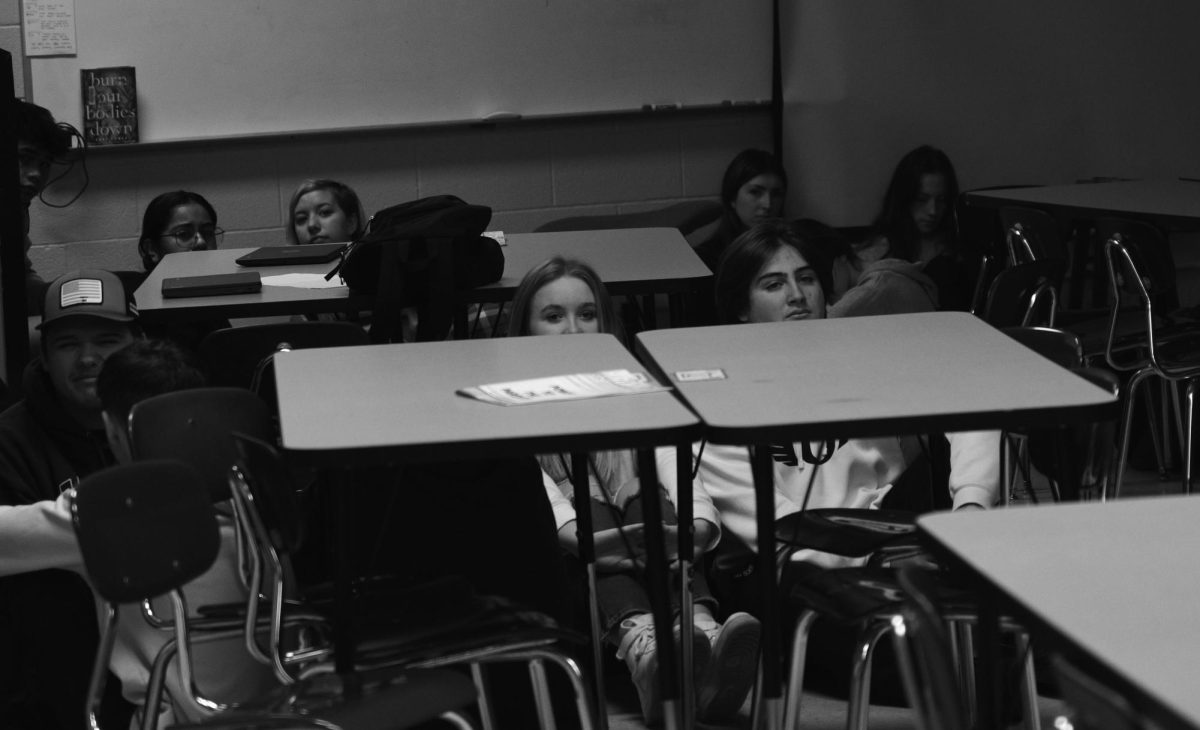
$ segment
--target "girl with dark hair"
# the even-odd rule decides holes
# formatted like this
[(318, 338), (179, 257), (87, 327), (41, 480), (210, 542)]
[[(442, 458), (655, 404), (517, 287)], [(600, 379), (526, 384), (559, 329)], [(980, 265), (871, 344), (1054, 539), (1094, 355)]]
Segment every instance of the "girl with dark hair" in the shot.
[(223, 236), (223, 230), (217, 227), (217, 217), (214, 207), (202, 196), (191, 191), (178, 190), (161, 194), (151, 201), (145, 210), (138, 248), (145, 271), (150, 272), (166, 254), (179, 252), (214, 249), (218, 246)]
[[(617, 657), (625, 660), (634, 681), (647, 725), (660, 720), (657, 645), (645, 580), (642, 506), (633, 451), (598, 451), (589, 457), (589, 476), (598, 580), (595, 593), (606, 637), (617, 647)], [(584, 262), (556, 256), (528, 272), (515, 295), (509, 327), (510, 336), (591, 333), (621, 333), (612, 302), (597, 274)], [(747, 614), (733, 614), (723, 625), (715, 620), (716, 602), (701, 574), (693, 582), (694, 622), (690, 635), (696, 669), (698, 716), (707, 720), (730, 716), (740, 708), (754, 680), (760, 628), (757, 620)], [(549, 454), (539, 456), (548, 497), (555, 515), (561, 547), (572, 554), (579, 554), (569, 455)], [(697, 558), (713, 546), (718, 538), (715, 513), (697, 511), (693, 523)], [(662, 507), (668, 535), (676, 534), (674, 507), (664, 500)]]
[[(827, 317), (825, 286), (828, 279), (827, 264), (818, 250), (780, 221), (759, 224), (735, 240), (723, 255), (716, 276), (717, 307), (723, 323), (793, 322)], [(806, 506), (810, 509), (832, 507), (877, 508), (905, 469), (924, 452), (915, 436), (849, 440), (834, 450), (828, 461), (813, 473), (813, 465), (791, 459), (774, 462), (777, 512), (780, 518)], [(698, 462), (693, 491), (708, 510), (716, 509), (725, 535), (732, 534), (752, 548), (757, 544), (754, 491), (747, 449), (708, 443), (702, 450), (698, 443), (693, 450)], [(950, 489), (953, 508), (984, 507), (993, 505), (999, 492), (999, 444), (997, 432), (948, 433), (951, 459)], [(659, 449), (657, 459), (660, 478), (670, 494), (675, 494), (675, 454), (672, 448)], [(820, 342), (806, 340), (803, 325), (779, 329), (779, 336), (794, 338), (798, 347), (820, 347)], [(799, 551), (796, 558), (828, 565), (847, 564), (845, 559), (812, 551)], [(786, 444), (796, 455), (806, 450), (807, 444)]]
[(906, 154), (896, 166), (884, 197), (882, 208), (874, 223), (877, 233), (866, 250), (858, 254), (867, 261), (885, 257), (901, 259), (919, 264), (938, 289), (938, 308), (944, 310), (969, 310), (972, 292), (973, 276), (959, 245), (954, 207), (959, 194), (958, 178), (951, 161), (943, 151), (928, 145), (922, 145)]
[(309, 179), (300, 184), (290, 198), (284, 234), (289, 244), (329, 243), (351, 241), (361, 237), (367, 220), (362, 204), (353, 189), (342, 183), (328, 179)]
[(760, 149), (745, 149), (732, 159), (723, 176), (721, 187), (721, 202), (724, 209), (721, 221), (714, 235), (695, 249), (697, 253), (714, 272), (722, 252), (735, 238), (757, 222), (781, 216), (787, 187), (787, 176), (782, 164), (773, 154)]

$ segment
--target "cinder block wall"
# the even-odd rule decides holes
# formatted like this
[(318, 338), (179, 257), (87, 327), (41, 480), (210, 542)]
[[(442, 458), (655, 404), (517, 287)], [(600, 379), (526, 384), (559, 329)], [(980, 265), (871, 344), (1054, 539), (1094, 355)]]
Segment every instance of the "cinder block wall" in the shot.
[[(59, 210), (37, 201), (31, 210), (31, 257), (38, 272), (48, 279), (73, 268), (141, 269), (135, 248), (145, 205), (160, 192), (182, 188), (199, 192), (213, 203), (226, 234), (224, 247), (249, 247), (283, 242), (285, 206), (297, 183), (309, 177), (331, 177), (357, 189), (368, 212), (418, 197), (447, 193), (494, 208), (492, 228), (524, 233), (547, 221), (571, 215), (633, 212), (689, 199), (717, 197), (722, 170), (735, 153), (746, 146), (768, 147), (771, 139), (768, 112), (754, 109), (713, 112), (684, 112), (521, 122), (488, 128), (465, 126), (259, 138), (92, 149), (86, 156), (87, 189), (75, 203)], [(25, 61), (22, 54), (20, 0), (0, 0), (0, 46), (14, 54), (17, 95), (25, 95)], [(43, 194), (50, 203), (64, 203), (83, 185), (83, 168), (79, 166)]]
[[(315, 176), (341, 180), (357, 189), (368, 212), (414, 198), (447, 193), (494, 208), (492, 228), (524, 233), (547, 221), (564, 216), (638, 211), (688, 199), (716, 198), (724, 166), (741, 147), (770, 145), (770, 121), (763, 110), (522, 122), (490, 128), (455, 127), (214, 141), (201, 143), (98, 148), (87, 153), (88, 188), (80, 199), (65, 209), (54, 209), (36, 201), (31, 214), (32, 261), (46, 279), (79, 266), (137, 270), (136, 242), (145, 205), (160, 192), (182, 188), (199, 192), (211, 201), (227, 234), (223, 247), (248, 247), (282, 242), (287, 201), (299, 181)], [(43, 195), (51, 203), (68, 199), (83, 181), (81, 166)]]

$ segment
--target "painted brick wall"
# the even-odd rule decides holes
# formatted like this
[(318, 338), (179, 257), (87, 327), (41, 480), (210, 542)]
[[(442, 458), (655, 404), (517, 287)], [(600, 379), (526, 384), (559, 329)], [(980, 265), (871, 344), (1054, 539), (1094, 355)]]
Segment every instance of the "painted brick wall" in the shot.
[[(133, 147), (93, 149), (87, 156), (88, 188), (82, 197), (69, 207), (56, 210), (36, 201), (31, 213), (32, 261), (46, 279), (70, 269), (91, 266), (118, 269), (139, 269), (135, 246), (145, 205), (160, 192), (182, 188), (197, 191), (212, 201), (226, 235), (224, 247), (244, 247), (282, 242), (286, 203), (298, 182), (309, 177), (332, 177), (357, 189), (368, 212), (422, 196), (448, 193), (494, 208), (493, 228), (524, 233), (547, 221), (563, 216), (638, 211), (688, 199), (717, 197), (721, 173), (731, 157), (743, 147), (770, 145), (770, 122), (764, 110), (522, 123), (492, 128), (458, 127)], [(50, 203), (66, 201), (82, 183), (82, 168), (78, 168), (43, 195)]]

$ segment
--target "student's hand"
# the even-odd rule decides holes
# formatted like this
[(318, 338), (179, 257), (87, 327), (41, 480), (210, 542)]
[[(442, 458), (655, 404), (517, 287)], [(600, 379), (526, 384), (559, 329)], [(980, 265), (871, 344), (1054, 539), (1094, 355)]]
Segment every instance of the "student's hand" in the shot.
[(642, 569), (645, 563), (645, 547), (644, 526), (640, 524), (617, 528), (612, 528), (595, 532), (593, 536), (596, 560), (596, 567), (599, 572), (625, 572)]

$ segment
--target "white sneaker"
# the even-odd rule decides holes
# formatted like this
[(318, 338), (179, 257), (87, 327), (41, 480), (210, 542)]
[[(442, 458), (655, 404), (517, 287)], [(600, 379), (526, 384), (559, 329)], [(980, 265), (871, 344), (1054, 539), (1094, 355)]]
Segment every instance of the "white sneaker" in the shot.
[(757, 672), (761, 626), (757, 619), (746, 613), (739, 612), (731, 615), (723, 625), (708, 629), (706, 633), (712, 641), (711, 657), (706, 673), (698, 675), (697, 694), (697, 715), (699, 719), (707, 721), (727, 718), (735, 714), (741, 707), (755, 680)]
[[(625, 660), (638, 694), (644, 721), (647, 725), (656, 724), (662, 721), (662, 701), (659, 687), (657, 642), (652, 617), (646, 614), (623, 620), (620, 627), (626, 630), (618, 647), (617, 658)], [(707, 674), (712, 649), (709, 637), (694, 625), (691, 632), (694, 672), (697, 679)], [(676, 648), (680, 647), (681, 627), (676, 623), (673, 632)]]

